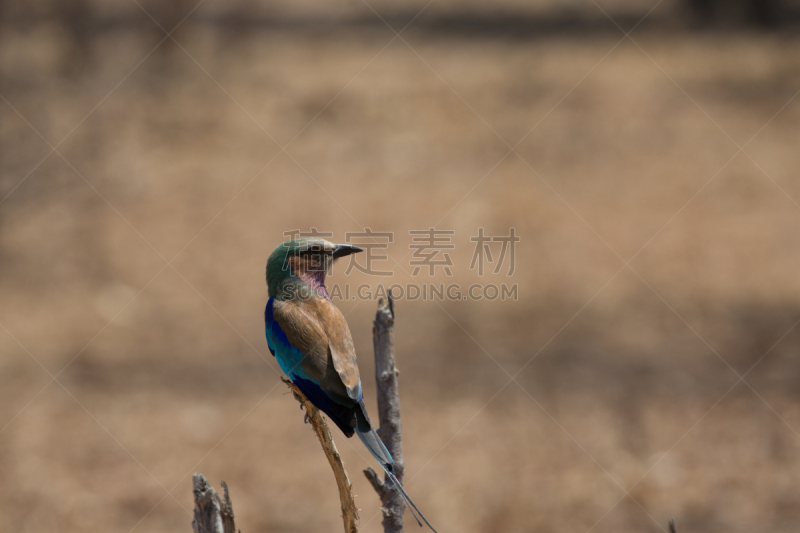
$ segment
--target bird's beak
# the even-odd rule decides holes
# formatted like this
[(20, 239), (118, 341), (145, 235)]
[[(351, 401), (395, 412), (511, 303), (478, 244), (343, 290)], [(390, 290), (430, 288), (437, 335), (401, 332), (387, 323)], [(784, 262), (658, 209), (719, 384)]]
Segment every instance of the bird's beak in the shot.
[(362, 249), (356, 246), (349, 245), (343, 244), (338, 244), (331, 255), (335, 259), (363, 251)]

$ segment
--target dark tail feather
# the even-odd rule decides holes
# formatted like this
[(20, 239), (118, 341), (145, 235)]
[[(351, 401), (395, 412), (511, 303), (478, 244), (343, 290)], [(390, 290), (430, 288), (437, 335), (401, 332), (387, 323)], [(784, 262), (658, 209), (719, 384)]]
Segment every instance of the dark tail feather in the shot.
[(377, 434), (372, 428), (367, 431), (362, 431), (361, 427), (356, 427), (355, 432), (374, 458), (382, 465), (393, 465), (393, 460), (391, 455)]
[(361, 400), (356, 406), (354, 410), (356, 418), (356, 423), (355, 432), (376, 460), (382, 465), (392, 465), (393, 461), (392, 456), (372, 427), (367, 414), (366, 408)]
[(403, 499), (406, 506), (421, 528), (423, 524), (417, 516), (417, 513), (427, 526), (435, 533), (437, 533), (422, 513), (408, 495), (393, 472), (393, 466), (394, 462), (391, 455), (377, 434), (372, 428), (366, 413), (366, 409), (363, 404), (363, 402), (359, 402), (360, 409), (355, 410), (357, 422), (355, 432), (375, 459), (382, 467), (386, 473), (387, 477), (397, 489)]
[[(387, 476), (392, 482), (393, 485), (397, 488), (410, 512), (417, 522), (420, 527), (422, 527), (422, 523), (420, 522), (420, 518), (434, 533), (438, 533), (411, 499), (402, 486), (402, 485), (393, 473), (387, 466), (382, 464)], [(414, 510), (419, 515), (419, 519), (414, 513)]]

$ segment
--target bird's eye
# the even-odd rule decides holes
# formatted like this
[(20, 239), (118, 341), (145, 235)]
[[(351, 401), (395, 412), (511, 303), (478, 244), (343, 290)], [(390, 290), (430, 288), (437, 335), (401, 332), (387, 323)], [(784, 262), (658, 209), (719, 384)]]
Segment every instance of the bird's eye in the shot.
[(306, 265), (305, 268), (310, 271), (321, 271), (325, 270), (325, 256), (324, 249), (320, 246), (313, 246), (308, 249), (302, 251), (298, 254), (304, 261)]
[(318, 255), (323, 254), (324, 250), (321, 246), (317, 245), (313, 245), (309, 247), (300, 251), (299, 255), (303, 256)]

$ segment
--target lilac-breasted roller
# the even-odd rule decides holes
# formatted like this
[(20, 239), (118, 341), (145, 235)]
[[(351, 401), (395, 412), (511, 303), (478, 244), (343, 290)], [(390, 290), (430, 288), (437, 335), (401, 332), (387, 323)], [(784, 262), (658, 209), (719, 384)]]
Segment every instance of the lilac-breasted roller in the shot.
[(343, 315), (331, 300), (325, 285), (325, 277), (334, 260), (361, 251), (358, 247), (331, 243), (320, 238), (298, 238), (280, 244), (269, 257), (266, 268), (266, 278), (269, 296), (264, 315), (267, 345), (281, 368), (312, 404), (327, 415), (347, 437), (357, 435), (375, 459), (381, 465), (412, 511), (416, 511), (429, 527), (435, 531), (409, 497), (393, 473), (393, 459), (372, 426), (364, 402), (354, 346), (348, 325)]

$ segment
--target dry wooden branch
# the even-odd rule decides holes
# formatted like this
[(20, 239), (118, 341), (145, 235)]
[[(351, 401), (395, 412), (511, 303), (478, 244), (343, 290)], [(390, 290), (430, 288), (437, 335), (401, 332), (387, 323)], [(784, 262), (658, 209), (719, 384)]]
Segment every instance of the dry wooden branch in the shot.
[[(382, 440), (394, 459), (394, 472), (398, 480), (402, 483), (404, 474), (404, 466), (402, 450), (400, 406), (399, 407), (398, 371), (395, 364), (394, 339), (394, 308), (391, 293), (386, 302), (380, 299), (373, 325), (373, 338), (380, 428), (378, 432)], [(405, 506), (402, 497), (385, 476), (383, 481), (371, 467), (364, 470), (365, 475), (379, 495), (382, 505), (384, 533), (403, 533), (403, 515)]]
[(222, 480), (223, 498), (219, 495), (202, 474), (196, 472), (193, 477), (193, 489), (195, 505), (192, 526), (194, 533), (236, 533), (232, 505), (226, 483)]
[(319, 411), (289, 379), (281, 378), (292, 391), (293, 395), (306, 411), (306, 421), (310, 422), (322, 446), (324, 452), (333, 471), (338, 486), (344, 525), (345, 533), (357, 533), (358, 512), (353, 497), (351, 484), (344, 468), (342, 460), (332, 438), (330, 431), (324, 418)]

